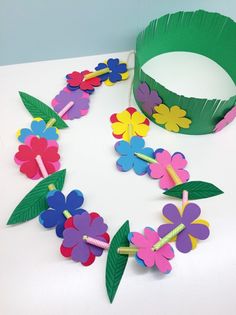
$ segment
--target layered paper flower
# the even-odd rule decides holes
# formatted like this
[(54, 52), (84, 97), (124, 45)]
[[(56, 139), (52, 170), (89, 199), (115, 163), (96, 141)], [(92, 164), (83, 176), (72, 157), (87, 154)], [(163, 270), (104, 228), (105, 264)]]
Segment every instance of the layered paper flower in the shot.
[(160, 98), (158, 94), (155, 90), (151, 91), (150, 92), (149, 86), (145, 83), (140, 83), (135, 93), (137, 100), (141, 102), (142, 103), (141, 105), (144, 112), (151, 116), (152, 115), (154, 106), (162, 103), (162, 99)]
[(103, 249), (94, 245), (92, 245), (86, 242), (83, 237), (86, 236), (108, 243), (110, 239), (108, 233), (106, 233), (108, 227), (104, 222), (103, 218), (96, 213), (90, 213), (85, 212), (80, 215), (76, 215), (66, 221), (65, 225), (65, 229), (63, 233), (64, 240), (61, 246), (61, 252), (64, 257), (71, 257), (72, 260), (76, 262), (80, 262), (82, 265), (87, 266), (91, 265), (94, 261), (96, 256), (101, 256), (103, 252)]
[(149, 130), (149, 121), (146, 117), (146, 116), (138, 112), (135, 108), (131, 107), (130, 107), (120, 113), (114, 114), (111, 116), (110, 120), (112, 124), (113, 135), (114, 137), (119, 139), (123, 138), (126, 141), (130, 141), (131, 137), (136, 135), (142, 137), (146, 136)]
[(169, 152), (163, 149), (159, 149), (155, 151), (154, 155), (157, 162), (158, 163), (155, 163), (149, 164), (149, 168), (148, 172), (151, 177), (155, 179), (160, 179), (159, 183), (160, 187), (161, 188), (165, 190), (172, 188), (175, 184), (171, 177), (167, 171), (166, 167), (170, 165), (172, 166), (176, 173), (183, 183), (189, 180), (189, 175), (188, 171), (184, 169), (187, 164), (187, 161), (182, 153), (178, 152), (175, 153), (171, 156)]
[(191, 120), (185, 117), (186, 115), (186, 111), (177, 106), (176, 105), (169, 108), (169, 107), (164, 104), (160, 104), (160, 105), (154, 107), (155, 112), (152, 116), (156, 122), (158, 124), (165, 125), (165, 129), (169, 130), (167, 131), (179, 132), (180, 128), (189, 128), (190, 124), (191, 124)]
[(117, 161), (117, 168), (121, 171), (125, 172), (128, 171), (133, 168), (136, 174), (138, 175), (142, 175), (146, 173), (148, 168), (148, 163), (139, 158), (135, 155), (135, 153), (139, 153), (143, 154), (152, 158), (154, 157), (154, 154), (153, 149), (148, 147), (144, 148), (145, 144), (145, 143), (144, 139), (136, 136), (135, 136), (131, 138), (130, 143), (123, 140), (116, 143), (115, 148), (116, 152), (120, 154), (121, 156)]
[(155, 251), (153, 247), (160, 239), (158, 233), (150, 227), (146, 227), (144, 230), (144, 235), (140, 234), (142, 233), (134, 232), (130, 233), (128, 237), (129, 241), (136, 247), (139, 248), (135, 256), (137, 262), (142, 265), (150, 268), (155, 265), (162, 273), (168, 273), (172, 270), (171, 263), (168, 261), (174, 257), (174, 252), (171, 246), (167, 243), (159, 249)]
[(38, 179), (43, 177), (39, 167), (36, 161), (36, 156), (40, 156), (48, 174), (51, 174), (59, 170), (60, 166), (59, 160), (60, 156), (58, 153), (58, 143), (54, 140), (47, 140), (44, 138), (38, 138), (34, 136), (30, 136), (25, 139), (25, 144), (19, 146), (18, 151), (15, 155), (15, 161), (20, 167), (20, 171), (25, 174), (29, 178), (34, 179)]
[(197, 239), (204, 240), (209, 237), (209, 223), (204, 220), (196, 220), (200, 215), (201, 211), (200, 207), (194, 203), (188, 203), (185, 207), (182, 214), (180, 212), (177, 207), (173, 204), (168, 204), (164, 206), (163, 211), (163, 216), (167, 219), (169, 223), (162, 225), (158, 228), (158, 233), (162, 238), (166, 235), (181, 223), (185, 225), (185, 229), (180, 232), (173, 240), (176, 240), (176, 247), (179, 251), (183, 253), (187, 253), (193, 249), (197, 246)]
[(64, 225), (66, 218), (63, 213), (66, 209), (72, 216), (76, 215), (80, 215), (86, 211), (80, 208), (84, 202), (84, 198), (82, 192), (78, 190), (72, 190), (66, 198), (61, 191), (57, 190), (53, 190), (48, 193), (47, 197), (48, 209), (40, 213), (39, 219), (40, 223), (46, 228), (56, 228), (56, 233), (58, 237), (63, 237)]
[(96, 77), (86, 80), (85, 80), (84, 76), (92, 72), (85, 70), (80, 73), (80, 72), (75, 71), (71, 73), (66, 75), (68, 86), (68, 88), (72, 90), (79, 89), (80, 89), (89, 93), (93, 92), (94, 91), (94, 87), (97, 87), (101, 85), (101, 81), (100, 77)]
[(31, 124), (31, 129), (27, 128), (24, 128), (17, 131), (17, 138), (20, 142), (24, 143), (27, 137), (32, 136), (37, 136), (40, 138), (44, 138), (48, 140), (57, 140), (58, 138), (58, 130), (56, 127), (52, 127), (46, 128), (46, 124), (44, 120), (41, 118), (34, 118)]
[(99, 63), (95, 70), (100, 70), (105, 68), (109, 68), (110, 72), (104, 74), (99, 76), (102, 81), (107, 85), (110, 86), (119, 81), (128, 79), (129, 73), (128, 75), (127, 64), (123, 62), (120, 62), (118, 58), (114, 59), (111, 58), (109, 59), (103, 63)]
[(87, 114), (89, 109), (89, 94), (79, 89), (71, 91), (66, 87), (62, 90), (61, 90), (59, 94), (55, 96), (51, 103), (55, 111), (58, 113), (70, 102), (74, 102), (73, 106), (61, 117), (65, 120), (71, 120), (82, 117), (83, 116)]

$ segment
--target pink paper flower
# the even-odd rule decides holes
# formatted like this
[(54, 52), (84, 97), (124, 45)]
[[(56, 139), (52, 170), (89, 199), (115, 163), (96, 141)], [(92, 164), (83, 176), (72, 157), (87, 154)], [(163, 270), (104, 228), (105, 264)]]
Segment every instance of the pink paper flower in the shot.
[(172, 268), (169, 260), (174, 257), (174, 252), (171, 246), (167, 243), (158, 250), (153, 250), (153, 246), (160, 240), (160, 238), (157, 232), (149, 227), (144, 228), (144, 235), (140, 234), (142, 233), (134, 232), (130, 233), (128, 237), (131, 243), (138, 248), (138, 253), (137, 251), (136, 258), (137, 262), (143, 264), (147, 267), (151, 268), (155, 265), (163, 273), (169, 273)]
[(215, 132), (219, 132), (220, 131), (224, 128), (235, 119), (236, 115), (236, 107), (235, 105), (232, 109), (225, 114), (224, 118), (217, 123), (213, 131)]
[(149, 165), (149, 170), (148, 172), (151, 177), (155, 179), (160, 179), (159, 183), (160, 187), (161, 188), (165, 190), (172, 188), (175, 184), (171, 177), (167, 171), (166, 167), (170, 165), (172, 166), (176, 173), (183, 183), (189, 180), (190, 175), (189, 174), (184, 168), (186, 167), (187, 163), (187, 161), (182, 153), (178, 152), (175, 153), (171, 156), (169, 152), (163, 149), (159, 149), (155, 151), (155, 158), (157, 162), (158, 163), (153, 163)]
[(48, 174), (51, 174), (55, 172), (59, 169), (60, 165), (59, 161), (60, 157), (58, 153), (58, 145), (56, 141), (52, 140), (47, 140), (44, 138), (38, 138), (34, 136), (30, 136), (26, 139), (24, 144), (19, 146), (19, 151), (15, 155), (15, 161), (20, 167), (20, 171), (25, 174), (29, 178), (34, 179), (38, 179), (43, 177), (39, 167), (36, 161), (36, 156), (40, 156)]

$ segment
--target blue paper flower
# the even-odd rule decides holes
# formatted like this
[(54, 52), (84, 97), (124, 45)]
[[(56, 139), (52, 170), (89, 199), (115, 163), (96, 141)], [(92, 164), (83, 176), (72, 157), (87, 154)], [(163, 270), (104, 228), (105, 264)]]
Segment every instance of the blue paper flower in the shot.
[(32, 121), (31, 125), (31, 129), (27, 128), (20, 129), (17, 133), (17, 137), (20, 142), (24, 143), (27, 137), (32, 135), (37, 136), (41, 138), (44, 138), (48, 140), (57, 140), (58, 138), (58, 132), (56, 127), (52, 127), (46, 128), (46, 124), (44, 120), (40, 118), (36, 118)]
[(144, 148), (145, 144), (145, 142), (143, 138), (137, 136), (133, 136), (135, 137), (132, 137), (130, 143), (123, 140), (116, 143), (115, 148), (115, 149), (121, 156), (117, 161), (117, 166), (119, 170), (124, 172), (128, 171), (133, 168), (136, 174), (139, 175), (143, 175), (147, 173), (148, 167), (148, 163), (145, 161), (139, 158), (134, 154), (136, 153), (140, 153), (152, 158), (154, 158), (154, 153), (153, 149), (148, 147)]
[(80, 208), (82, 206), (84, 199), (82, 192), (78, 190), (74, 190), (69, 193), (66, 199), (62, 192), (58, 190), (53, 190), (48, 193), (47, 197), (47, 201), (49, 208), (41, 213), (39, 217), (40, 223), (46, 228), (51, 228), (56, 227), (56, 233), (58, 237), (63, 237), (64, 225), (66, 218), (63, 212), (66, 210), (73, 216), (77, 214), (81, 214), (87, 211)]
[(128, 78), (128, 75), (127, 64), (123, 62), (121, 63), (120, 63), (118, 58), (114, 59), (111, 58), (107, 61), (103, 63), (99, 63), (95, 70), (100, 70), (105, 68), (109, 68), (110, 70), (111, 71), (100, 76), (101, 81), (105, 81), (105, 84), (110, 86), (119, 81), (124, 80)]

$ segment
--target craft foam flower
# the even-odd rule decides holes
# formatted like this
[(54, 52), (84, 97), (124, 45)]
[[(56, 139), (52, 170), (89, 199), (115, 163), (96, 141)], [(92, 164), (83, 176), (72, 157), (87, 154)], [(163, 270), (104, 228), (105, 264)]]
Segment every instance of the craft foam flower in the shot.
[(89, 93), (94, 91), (94, 87), (97, 87), (101, 85), (101, 81), (100, 77), (96, 77), (86, 80), (85, 80), (84, 76), (92, 72), (86, 70), (81, 72), (79, 72), (75, 71), (71, 73), (66, 75), (68, 86), (68, 88), (72, 90), (79, 89), (86, 91)]
[(180, 224), (185, 224), (185, 229), (180, 232), (173, 240), (176, 240), (176, 247), (179, 251), (183, 253), (187, 253), (193, 249), (197, 246), (197, 239), (204, 240), (209, 237), (209, 222), (202, 220), (196, 220), (200, 215), (201, 211), (200, 207), (194, 203), (188, 203), (185, 207), (182, 214), (180, 212), (177, 207), (173, 204), (168, 204), (164, 206), (163, 211), (163, 216), (167, 219), (169, 223), (162, 225), (158, 228), (158, 233), (162, 238), (166, 235)]
[(58, 113), (70, 102), (74, 102), (73, 106), (61, 117), (65, 120), (71, 120), (82, 117), (83, 116), (87, 114), (89, 109), (89, 94), (79, 89), (72, 91), (66, 87), (62, 90), (61, 90), (59, 94), (55, 96), (51, 103), (55, 111)]
[(129, 233), (128, 239), (134, 246), (138, 248), (138, 250), (135, 256), (137, 262), (140, 264), (150, 268), (155, 265), (162, 273), (169, 273), (172, 268), (169, 260), (174, 257), (174, 252), (171, 246), (167, 243), (157, 250), (153, 250), (153, 246), (160, 240), (158, 233), (150, 227), (146, 227), (144, 230), (144, 236), (140, 233), (136, 232)]
[(234, 106), (231, 110), (227, 112), (223, 119), (219, 121), (216, 125), (214, 129), (214, 132), (218, 132), (220, 131), (235, 119), (236, 115), (236, 106)]
[(110, 120), (112, 124), (113, 135), (114, 137), (119, 139), (123, 138), (125, 141), (129, 141), (132, 136), (137, 136), (135, 135), (142, 137), (146, 136), (149, 130), (149, 121), (146, 117), (146, 116), (137, 111), (134, 107), (130, 107), (120, 113), (114, 114), (111, 116)]
[(162, 99), (160, 98), (158, 94), (155, 90), (151, 91), (150, 92), (149, 86), (145, 83), (140, 83), (135, 93), (137, 100), (141, 102), (142, 109), (149, 115), (151, 116), (152, 115), (154, 106), (162, 103)]
[(99, 70), (107, 68), (109, 68), (110, 72), (104, 74), (98, 77), (107, 85), (110, 86), (119, 81), (128, 79), (129, 76), (127, 68), (127, 64), (123, 62), (119, 62), (119, 60), (118, 58), (114, 59), (111, 58), (109, 59), (103, 63), (99, 63), (95, 70)]
[(88, 243), (84, 240), (84, 236), (88, 236), (95, 239), (108, 243), (109, 243), (110, 239), (108, 233), (106, 233), (108, 227), (104, 222), (103, 218), (96, 213), (90, 213), (85, 212), (80, 215), (76, 215), (66, 221), (65, 225), (65, 229), (63, 233), (64, 240), (61, 246), (61, 252), (64, 257), (71, 257), (72, 260), (76, 262), (80, 262), (82, 265), (87, 266), (91, 265), (94, 261), (96, 256), (101, 256), (103, 252), (103, 249), (94, 245)]
[(44, 138), (38, 138), (34, 136), (30, 136), (25, 139), (25, 144), (19, 146), (18, 151), (15, 155), (15, 161), (20, 167), (20, 171), (25, 174), (29, 178), (34, 179), (38, 179), (43, 177), (39, 167), (36, 161), (36, 156), (40, 156), (48, 174), (51, 174), (59, 170), (60, 166), (59, 160), (60, 156), (58, 153), (58, 143), (54, 140), (47, 140)]
[(20, 142), (24, 143), (27, 137), (32, 136), (37, 136), (40, 138), (44, 138), (48, 140), (57, 140), (58, 138), (58, 130), (56, 127), (52, 127), (46, 128), (46, 124), (44, 120), (41, 118), (34, 118), (31, 124), (31, 129), (27, 128), (20, 129), (17, 133), (17, 137)]
[(82, 192), (78, 190), (72, 190), (66, 198), (61, 191), (57, 190), (53, 190), (48, 193), (47, 198), (47, 203), (49, 207), (48, 209), (40, 213), (39, 219), (40, 223), (46, 228), (52, 228), (56, 227), (56, 233), (58, 237), (63, 237), (64, 225), (66, 218), (63, 213), (66, 209), (72, 216), (76, 215), (80, 215), (86, 211), (80, 208), (84, 202), (84, 198)]
[(160, 187), (161, 188), (165, 190), (172, 188), (175, 184), (171, 177), (167, 171), (167, 165), (171, 165), (174, 170), (183, 183), (189, 180), (189, 175), (188, 171), (184, 169), (187, 164), (187, 161), (182, 153), (178, 152), (175, 153), (171, 156), (169, 152), (163, 149), (159, 149), (155, 151), (154, 155), (157, 162), (158, 163), (153, 163), (149, 164), (149, 168), (148, 172), (151, 177), (155, 179), (160, 179), (159, 183)]
[(177, 106), (176, 105), (169, 108), (169, 107), (164, 104), (160, 104), (160, 105), (154, 107), (155, 112), (152, 116), (156, 122), (157, 123), (163, 125), (165, 125), (165, 129), (169, 131), (179, 132), (180, 128), (189, 128), (190, 124), (191, 124), (191, 120), (185, 117), (186, 115), (186, 111)]
[(117, 161), (117, 166), (119, 170), (124, 172), (128, 171), (133, 168), (136, 174), (138, 175), (142, 175), (146, 173), (148, 168), (148, 163), (145, 161), (139, 158), (135, 155), (135, 153), (139, 153), (143, 154), (152, 158), (154, 157), (153, 149), (148, 147), (144, 148), (145, 144), (145, 143), (144, 139), (136, 136), (135, 136), (131, 138), (130, 143), (123, 140), (116, 143), (115, 148), (115, 149), (121, 156)]

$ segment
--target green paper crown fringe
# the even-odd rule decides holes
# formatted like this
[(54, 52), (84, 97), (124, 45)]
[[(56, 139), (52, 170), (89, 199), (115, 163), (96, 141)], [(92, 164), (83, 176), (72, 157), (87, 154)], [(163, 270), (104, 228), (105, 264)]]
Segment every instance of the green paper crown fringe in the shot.
[(124, 246), (125, 247), (129, 246), (128, 235), (130, 231), (128, 219), (120, 228), (115, 235), (112, 240), (110, 245), (107, 259), (106, 270), (106, 287), (108, 296), (111, 303), (112, 303), (125, 269), (128, 259), (128, 255), (121, 255), (117, 253), (117, 249)]
[(55, 111), (54, 111), (48, 106), (36, 98), (24, 92), (19, 92), (21, 98), (26, 108), (34, 118), (41, 117), (47, 124), (50, 119), (54, 118), (56, 120), (54, 124), (54, 126), (58, 128), (59, 129), (63, 129), (68, 127), (68, 126), (58, 115)]
[(46, 196), (48, 192), (48, 185), (53, 184), (57, 188), (55, 189), (61, 190), (63, 187), (66, 173), (66, 169), (54, 173), (41, 181), (27, 194), (17, 206), (11, 215), (7, 223), (9, 225), (26, 222), (34, 218), (40, 214), (44, 210), (48, 208), (46, 200)]
[(192, 181), (177, 185), (170, 189), (164, 192), (164, 194), (170, 196), (182, 199), (182, 194), (184, 190), (188, 191), (188, 199), (191, 200), (203, 199), (206, 198), (216, 196), (224, 193), (219, 188), (212, 184), (207, 182), (199, 181)]
[[(203, 55), (213, 60), (226, 70), (236, 85), (236, 65), (235, 61), (236, 43), (236, 23), (228, 17), (215, 13), (200, 10), (195, 12), (179, 12), (172, 14), (168, 14), (156, 20), (152, 21), (146, 29), (137, 36), (136, 47), (135, 68), (133, 89), (135, 96), (135, 91), (141, 82), (146, 82), (151, 90), (156, 90), (167, 107), (178, 105), (187, 112), (187, 117), (191, 119), (192, 123), (188, 129), (181, 128), (179, 133), (192, 134), (205, 134), (213, 132), (215, 126), (236, 103), (236, 94), (226, 100), (214, 99), (209, 100), (183, 96), (170, 91), (165, 87), (142, 71), (142, 66), (149, 60), (158, 55), (170, 52), (179, 51), (191, 52)], [(156, 124), (155, 120), (144, 112), (146, 116)], [(138, 105), (143, 112), (141, 103), (136, 99)], [(164, 128), (164, 124), (159, 126)]]

